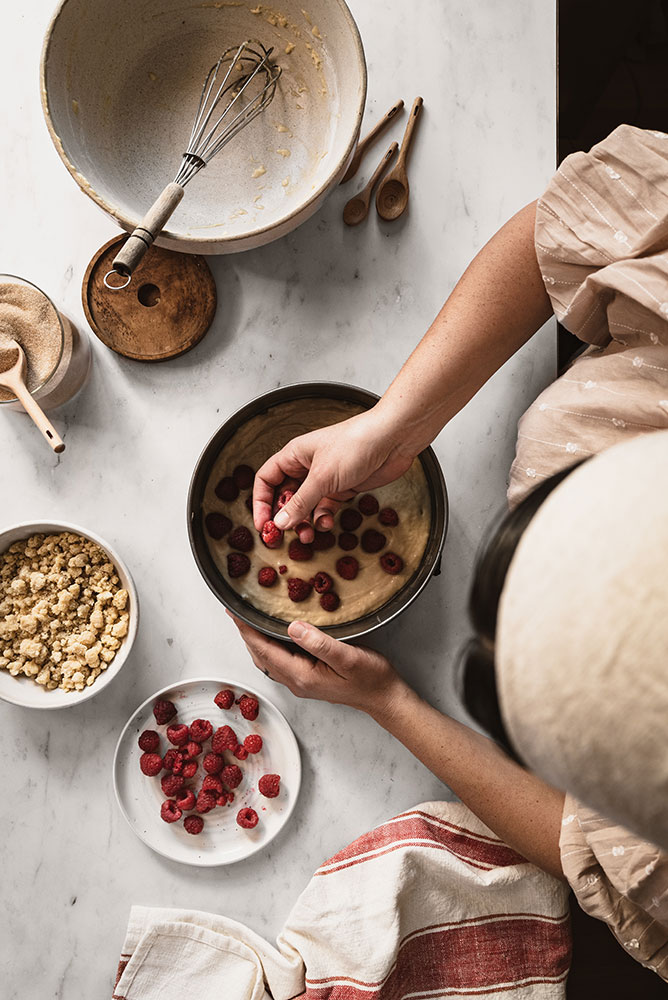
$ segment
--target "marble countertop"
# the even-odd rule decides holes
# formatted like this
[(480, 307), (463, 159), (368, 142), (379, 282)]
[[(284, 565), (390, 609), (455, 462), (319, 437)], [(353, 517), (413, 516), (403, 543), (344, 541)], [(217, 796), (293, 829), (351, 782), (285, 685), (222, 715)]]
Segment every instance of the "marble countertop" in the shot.
[[(4, 998), (109, 997), (131, 903), (181, 906), (223, 912), (273, 939), (317, 864), (364, 830), (409, 806), (450, 794), (427, 770), (367, 718), (344, 708), (299, 700), (255, 671), (231, 623), (198, 574), (187, 541), (185, 507), (189, 478), (202, 446), (226, 416), (255, 395), (285, 382), (329, 377), (382, 391), (427, 327), (470, 258), (509, 215), (541, 192), (555, 163), (554, 8), (524, 0), (508, 5), (427, 0), (350, 0), (368, 54), (369, 92), (364, 132), (402, 95), (408, 106), (418, 92), (426, 101), (410, 163), (410, 213), (396, 225), (381, 224), (373, 211), (364, 226), (347, 230), (340, 221), (343, 204), (368, 177), (377, 157), (370, 156), (355, 181), (334, 193), (312, 219), (280, 242), (241, 255), (211, 259), (220, 299), (212, 330), (194, 351), (165, 365), (141, 365), (114, 355), (93, 337), (94, 364), (90, 381), (74, 401), (51, 414), (68, 446), (62, 457), (52, 456), (25, 415), (3, 411), (0, 421), (1, 525), (41, 518), (75, 521), (106, 538), (128, 562), (139, 590), (143, 620), (131, 658), (112, 685), (84, 705), (52, 714), (0, 704), (2, 788)], [(300, 742), (304, 772), (301, 797), (291, 821), (263, 854), (228, 868), (197, 870), (165, 861), (136, 839), (116, 807), (110, 767), (118, 733), (134, 709), (156, 689), (181, 678), (218, 674), (257, 686), (284, 712)], [(465, 601), (472, 563), (486, 524), (502, 505), (518, 416), (555, 372), (555, 329), (549, 324), (441, 434), (435, 445), (448, 485), (452, 515), (441, 574), (403, 616), (372, 638), (424, 695), (444, 710), (458, 711), (453, 681), (458, 650), (466, 637)], [(97, 248), (116, 233), (115, 227), (79, 190), (56, 155), (41, 115), (37, 67), (52, 0), (8, 7), (4, 15), (0, 83), (7, 100), (3, 137), (3, 270), (34, 280), (86, 332), (79, 291), (85, 267)], [(391, 133), (403, 134), (405, 115)]]

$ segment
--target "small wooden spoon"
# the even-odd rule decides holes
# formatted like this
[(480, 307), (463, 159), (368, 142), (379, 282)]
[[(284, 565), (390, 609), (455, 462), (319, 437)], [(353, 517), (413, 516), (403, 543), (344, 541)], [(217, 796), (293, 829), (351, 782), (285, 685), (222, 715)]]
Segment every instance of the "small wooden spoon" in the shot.
[(406, 169), (407, 156), (410, 148), (415, 128), (423, 103), (423, 98), (417, 97), (413, 104), (402, 142), (398, 160), (394, 168), (384, 179), (376, 194), (376, 207), (379, 215), (387, 221), (393, 221), (400, 217), (407, 207), (409, 195), (409, 187)]
[(386, 127), (390, 122), (402, 109), (404, 105), (404, 100), (399, 100), (396, 104), (392, 106), (384, 116), (373, 128), (358, 144), (349, 167), (340, 183), (343, 184), (352, 178), (357, 171), (363, 156), (368, 148)]
[(0, 370), (0, 385), (11, 390), (18, 399), (50, 445), (56, 453), (62, 453), (66, 447), (59, 435), (25, 385), (26, 358), (22, 347), (13, 339), (0, 354), (0, 368), (11, 360), (7, 356), (16, 349), (17, 358), (13, 365), (5, 370)]
[(360, 192), (346, 203), (343, 212), (343, 219), (346, 225), (351, 226), (359, 224), (367, 217), (372, 193), (375, 185), (398, 149), (398, 144), (395, 140), (389, 147), (368, 183)]

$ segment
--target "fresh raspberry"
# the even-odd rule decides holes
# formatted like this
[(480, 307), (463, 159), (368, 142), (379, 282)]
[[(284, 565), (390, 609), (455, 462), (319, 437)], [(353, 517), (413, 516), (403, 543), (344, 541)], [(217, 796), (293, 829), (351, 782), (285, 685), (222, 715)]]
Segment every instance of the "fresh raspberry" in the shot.
[(256, 754), (261, 751), (263, 744), (261, 736), (257, 734), (250, 734), (245, 737), (243, 745), (249, 754)]
[(252, 829), (258, 824), (258, 814), (251, 808), (247, 807), (241, 809), (238, 813), (236, 819), (238, 825), (246, 829)]
[(172, 719), (176, 715), (177, 709), (171, 701), (159, 699), (154, 705), (153, 712), (155, 718), (158, 725), (164, 725)]
[(150, 730), (144, 730), (138, 738), (138, 745), (141, 750), (145, 752), (154, 752), (158, 750), (160, 743), (160, 738), (157, 732)]
[(314, 551), (323, 551), (331, 549), (336, 543), (335, 535), (330, 531), (322, 531), (316, 530), (314, 533), (314, 541), (311, 543)]
[(267, 520), (264, 524), (261, 531), (261, 539), (265, 546), (271, 549), (278, 548), (282, 543), (283, 537), (283, 533), (275, 524), (273, 520)]
[(237, 552), (232, 552), (227, 554), (227, 567), (230, 578), (237, 578), (246, 574), (250, 569), (250, 561), (247, 555)]
[(257, 718), (259, 710), (259, 702), (255, 697), (244, 693), (238, 701), (238, 702), (242, 716), (246, 719), (252, 721)]
[(170, 743), (177, 747), (181, 747), (187, 743), (189, 738), (189, 730), (187, 725), (183, 724), (173, 724), (168, 726), (166, 734)]
[(305, 580), (298, 578), (289, 578), (287, 582), (288, 592), (289, 599), (297, 603), (305, 600), (310, 596), (312, 588), (310, 584)]
[(228, 476), (221, 479), (216, 486), (215, 489), (216, 496), (220, 499), (226, 502), (234, 501), (239, 496), (239, 488), (232, 477)]
[(390, 507), (381, 509), (378, 518), (381, 524), (392, 527), (397, 526), (399, 522), (397, 511)]
[(295, 494), (295, 491), (289, 489), (285, 489), (280, 492), (276, 500), (275, 507), (277, 511), (286, 506)]
[(258, 582), (260, 586), (268, 588), (273, 586), (276, 582), (278, 577), (276, 570), (272, 567), (264, 566), (258, 572)]
[(192, 760), (197, 757), (202, 753), (202, 744), (193, 740), (191, 740), (182, 747), (182, 753), (185, 760), (188, 761)]
[(202, 764), (204, 770), (209, 774), (215, 774), (220, 772), (224, 765), (224, 758), (219, 754), (212, 752), (205, 754)]
[(145, 775), (152, 776), (158, 775), (163, 768), (163, 760), (158, 754), (145, 752), (141, 755), (139, 761), (141, 770)]
[(395, 575), (401, 572), (404, 566), (403, 561), (401, 557), (392, 552), (385, 552), (380, 558), (381, 567), (390, 575)]
[(180, 809), (185, 812), (194, 809), (196, 802), (195, 794), (192, 789), (184, 789), (175, 796), (175, 800)]
[(177, 749), (171, 748), (166, 751), (163, 760), (163, 765), (166, 770), (171, 773), (180, 773), (178, 772), (174, 772), (174, 767), (177, 762), (180, 762), (182, 768), (183, 761)]
[(242, 761), (246, 760), (248, 756), (248, 751), (246, 747), (240, 744), (234, 749), (233, 753), (236, 758)]
[(161, 782), (161, 787), (164, 794), (169, 798), (173, 797), (183, 789), (185, 783), (183, 777), (179, 775), (169, 774), (162, 777)]
[(213, 792), (205, 791), (200, 791), (197, 797), (195, 809), (199, 813), (206, 813), (212, 810), (216, 805), (216, 796)]
[(184, 821), (184, 828), (189, 834), (196, 835), (202, 832), (204, 825), (204, 821), (201, 816), (189, 815)]
[(376, 498), (370, 494), (366, 494), (358, 499), (358, 507), (363, 515), (368, 516), (378, 513), (379, 509), (379, 504)]
[(279, 574), (284, 575), (287, 571), (287, 566), (283, 564), (280, 564), (278, 568)]
[(362, 515), (359, 510), (350, 507), (343, 510), (340, 516), (340, 525), (343, 530), (349, 532), (355, 532), (362, 522)]
[(234, 802), (235, 798), (235, 793), (231, 791), (229, 791), (226, 795), (227, 804), (230, 805)]
[(198, 762), (194, 759), (183, 764), (182, 774), (184, 778), (189, 779), (193, 777), (196, 773), (198, 769)]
[(215, 792), (218, 796), (224, 792), (223, 785), (219, 777), (213, 774), (207, 774), (203, 781), (201, 789), (203, 791), (210, 791)]
[(253, 502), (252, 495), (250, 495), (246, 498), (245, 503), (245, 505), (248, 511), (252, 514), (253, 512)]
[(253, 537), (250, 531), (247, 527), (242, 525), (234, 529), (229, 535), (227, 540), (230, 547), (241, 552), (248, 552), (252, 549), (254, 544)]
[(206, 515), (205, 524), (208, 535), (215, 540), (220, 540), (232, 529), (232, 523), (230, 519), (221, 513), (216, 512), (212, 512)]
[(277, 774), (266, 774), (261, 776), (258, 782), (258, 789), (262, 795), (269, 798), (273, 798), (278, 796), (280, 789), (280, 776)]
[(240, 490), (245, 490), (250, 488), (253, 484), (255, 473), (253, 469), (247, 465), (241, 464), (234, 469), (232, 474), (234, 482)]
[(213, 736), (212, 741), (212, 748), (215, 753), (222, 754), (224, 750), (234, 750), (237, 746), (239, 741), (233, 729), (228, 725), (224, 725), (217, 730)]
[(224, 792), (219, 793), (216, 798), (216, 803), (218, 807), (223, 807), (227, 805), (227, 794)]
[(326, 611), (331, 612), (336, 611), (340, 604), (340, 598), (335, 592), (330, 591), (323, 594), (320, 599), (320, 606)]
[(311, 545), (303, 543), (298, 539), (294, 539), (289, 545), (288, 552), (289, 558), (295, 561), (310, 561), (313, 557), (313, 549)]
[(214, 703), (222, 710), (229, 710), (234, 703), (234, 692), (230, 689), (223, 689), (217, 693), (217, 694), (214, 698)]
[(356, 534), (349, 532), (343, 532), (339, 534), (338, 543), (340, 548), (345, 551), (352, 551), (358, 544), (358, 537)]
[(321, 571), (316, 574), (313, 585), (315, 590), (318, 594), (324, 594), (331, 590), (333, 586), (333, 581), (330, 575)]
[(203, 743), (211, 737), (213, 730), (213, 726), (208, 720), (202, 719), (196, 719), (190, 726), (190, 739), (199, 743)]
[(182, 811), (178, 806), (176, 802), (170, 799), (166, 799), (162, 804), (160, 814), (163, 820), (168, 823), (173, 823), (179, 820), (182, 815)]
[(362, 534), (361, 545), (364, 551), (370, 553), (380, 552), (386, 544), (386, 536), (382, 533), (374, 529), (368, 529)]
[(238, 787), (242, 780), (243, 775), (241, 769), (236, 765), (226, 765), (223, 769), (220, 775), (222, 782), (231, 789), (234, 789)]
[(359, 564), (356, 558), (351, 556), (347, 556), (339, 559), (336, 564), (336, 571), (340, 577), (346, 580), (350, 580), (355, 579), (358, 574), (359, 568)]

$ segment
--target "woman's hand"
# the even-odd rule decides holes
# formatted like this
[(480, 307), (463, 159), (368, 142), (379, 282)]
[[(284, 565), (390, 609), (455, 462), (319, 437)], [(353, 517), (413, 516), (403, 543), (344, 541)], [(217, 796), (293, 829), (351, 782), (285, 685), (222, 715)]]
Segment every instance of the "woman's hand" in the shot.
[[(294, 496), (273, 518), (277, 526), (284, 531), (310, 519), (320, 531), (333, 528), (333, 515), (341, 501), (349, 499), (357, 493), (392, 482), (408, 470), (415, 456), (396, 436), (390, 422), (377, 407), (341, 422), (297, 437), (264, 463), (256, 474), (253, 495), (254, 524), (258, 531), (272, 515), (275, 488), (291, 477), (301, 483)], [(311, 540), (300, 532), (303, 541)]]
[(288, 629), (289, 635), (308, 655), (292, 651), (285, 646), (271, 640), (231, 615), (237, 626), (256, 667), (276, 681), (285, 685), (296, 696), (347, 705), (368, 713), (378, 719), (385, 719), (406, 686), (389, 661), (379, 653), (368, 648), (348, 645), (332, 638), (313, 626), (302, 622), (292, 622)]

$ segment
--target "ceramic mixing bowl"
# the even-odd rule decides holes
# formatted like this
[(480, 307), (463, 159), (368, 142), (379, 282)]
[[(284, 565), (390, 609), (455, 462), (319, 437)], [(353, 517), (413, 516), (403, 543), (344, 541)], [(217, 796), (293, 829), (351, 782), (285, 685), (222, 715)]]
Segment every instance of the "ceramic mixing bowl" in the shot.
[(247, 0), (166, 0), (158, 5), (152, 0), (61, 0), (45, 37), (41, 69), (42, 103), (49, 131), (61, 158), (83, 191), (126, 230), (132, 230), (167, 183), (173, 179), (187, 144), (204, 78), (223, 50), (246, 39), (258, 39), (273, 51), (282, 73), (273, 103), (188, 184), (185, 196), (157, 244), (195, 253), (228, 253), (263, 245), (287, 233), (311, 216), (343, 175), (357, 140), (366, 96), (366, 66), (359, 32), (344, 0), (282, 0), (277, 9)]
[[(287, 624), (256, 609), (231, 588), (217, 568), (209, 550), (205, 537), (202, 512), (202, 503), (206, 486), (216, 459), (227, 440), (250, 419), (281, 403), (316, 398), (342, 400), (370, 408), (377, 402), (378, 396), (364, 389), (333, 382), (319, 382), (288, 385), (262, 395), (238, 410), (217, 430), (204, 449), (197, 462), (190, 486), (187, 511), (189, 538), (195, 561), (207, 585), (222, 604), (242, 620), (273, 638), (288, 640)], [(419, 456), (426, 477), (431, 503), (431, 520), (428, 540), (420, 566), (407, 583), (380, 608), (356, 620), (324, 628), (333, 637), (344, 640), (358, 638), (374, 630), (396, 617), (416, 599), (432, 577), (440, 572), (440, 561), (448, 524), (448, 500), (444, 478), (433, 448), (427, 448)]]

